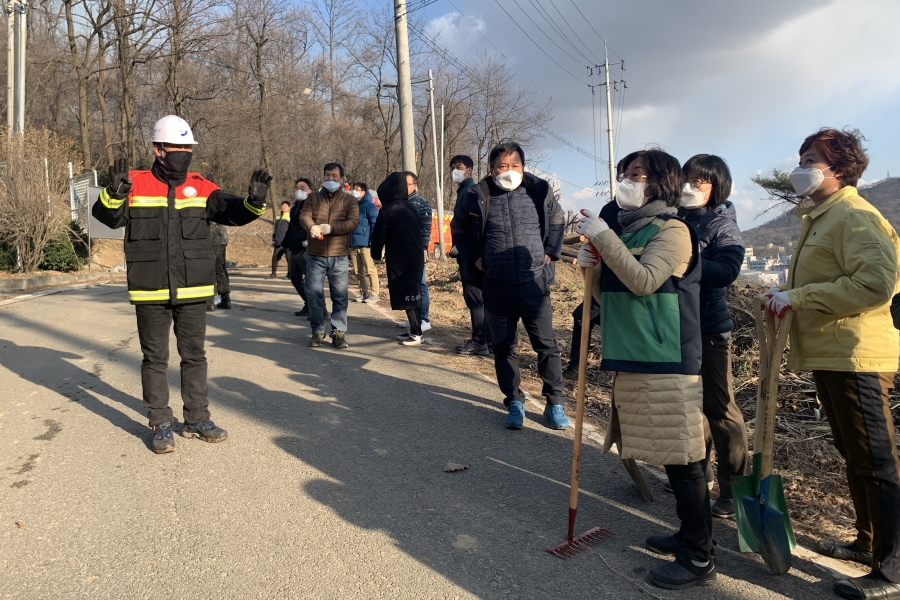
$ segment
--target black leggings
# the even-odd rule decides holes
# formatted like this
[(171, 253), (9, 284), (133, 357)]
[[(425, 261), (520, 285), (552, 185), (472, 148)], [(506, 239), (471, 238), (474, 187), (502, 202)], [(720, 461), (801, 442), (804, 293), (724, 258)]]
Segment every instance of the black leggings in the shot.
[(410, 335), (422, 335), (420, 308), (416, 308), (414, 309), (407, 309), (406, 312), (408, 320), (410, 324)]

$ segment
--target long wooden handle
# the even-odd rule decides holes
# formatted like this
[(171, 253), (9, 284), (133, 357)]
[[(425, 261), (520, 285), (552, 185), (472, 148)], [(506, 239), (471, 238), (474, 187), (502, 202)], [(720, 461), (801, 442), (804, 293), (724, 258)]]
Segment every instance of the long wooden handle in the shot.
[[(776, 328), (776, 334), (771, 344), (771, 351), (769, 361), (769, 369), (767, 399), (767, 410), (765, 414), (763, 428), (761, 432), (763, 438), (761, 452), (760, 479), (768, 477), (772, 470), (774, 451), (776, 416), (780, 370), (782, 359), (793, 317), (793, 312), (789, 307), (782, 319), (769, 315), (768, 319), (771, 324), (769, 329)], [(761, 424), (757, 423), (756, 430), (760, 431)]]
[[(581, 344), (579, 358), (579, 369), (576, 396), (576, 416), (570, 492), (570, 516), (577, 508), (583, 422), (588, 350), (590, 341), (592, 293), (594, 268), (586, 268), (584, 272), (584, 283), (585, 289), (581, 325)], [(570, 537), (573, 532), (571, 528), (574, 522), (570, 519)]]
[(768, 300), (765, 296), (760, 296), (755, 299), (753, 308), (756, 326), (759, 351), (759, 358), (758, 381), (754, 442), (753, 447), (754, 453), (761, 453), (763, 449), (762, 425), (768, 410), (768, 384), (769, 364), (771, 356), (767, 336), (766, 315), (765, 311)]

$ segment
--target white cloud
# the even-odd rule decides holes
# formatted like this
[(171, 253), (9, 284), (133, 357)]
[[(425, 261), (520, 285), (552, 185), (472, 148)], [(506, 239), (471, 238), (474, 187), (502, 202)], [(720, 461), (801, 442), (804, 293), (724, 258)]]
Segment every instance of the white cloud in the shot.
[[(477, 40), (482, 39), (478, 32), (486, 31), (486, 25), (484, 20), (476, 17), (469, 16), (467, 21), (460, 13), (455, 11), (430, 20), (426, 28), (427, 34), (441, 41), (445, 45), (452, 45), (454, 53)], [(468, 21), (474, 25), (474, 29)]]

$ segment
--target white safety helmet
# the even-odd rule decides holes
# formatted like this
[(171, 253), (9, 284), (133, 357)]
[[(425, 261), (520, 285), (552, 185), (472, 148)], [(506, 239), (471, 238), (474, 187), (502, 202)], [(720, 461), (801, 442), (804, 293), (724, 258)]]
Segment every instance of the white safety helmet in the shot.
[(162, 143), (176, 145), (194, 145), (198, 143), (194, 140), (191, 128), (185, 120), (175, 115), (167, 115), (156, 122), (153, 127), (151, 139), (152, 143)]

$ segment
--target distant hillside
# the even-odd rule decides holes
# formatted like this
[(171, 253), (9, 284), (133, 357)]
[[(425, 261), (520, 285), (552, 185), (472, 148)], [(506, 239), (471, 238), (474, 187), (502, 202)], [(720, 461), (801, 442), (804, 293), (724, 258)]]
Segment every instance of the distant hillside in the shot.
[[(784, 213), (765, 223), (752, 229), (743, 232), (743, 238), (746, 246), (752, 246), (757, 257), (774, 257), (780, 246), (785, 248), (786, 253), (791, 254), (791, 244), (797, 241), (800, 231), (800, 220), (791, 213)], [(882, 214), (896, 229), (900, 230), (900, 178), (893, 177), (883, 181), (872, 187), (860, 191)], [(768, 249), (770, 243), (775, 247)]]

